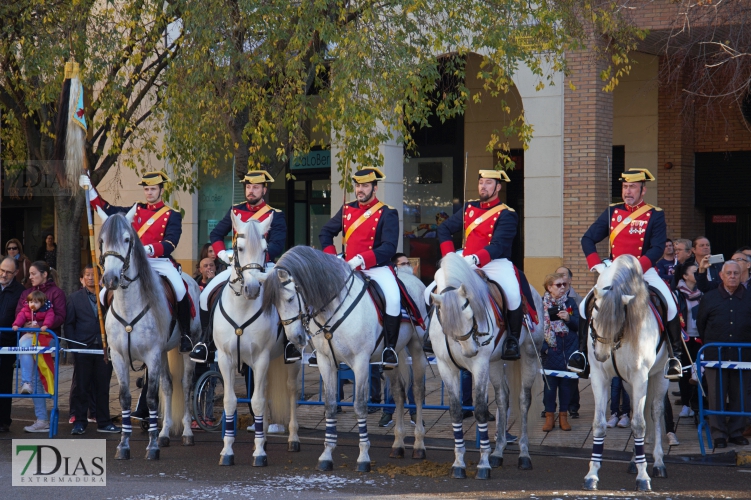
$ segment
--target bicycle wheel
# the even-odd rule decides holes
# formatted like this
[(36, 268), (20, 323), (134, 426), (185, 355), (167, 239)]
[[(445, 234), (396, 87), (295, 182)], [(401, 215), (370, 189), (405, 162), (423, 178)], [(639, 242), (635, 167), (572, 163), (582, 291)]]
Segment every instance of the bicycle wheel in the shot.
[(204, 430), (210, 432), (218, 432), (221, 428), (222, 422), (224, 391), (223, 380), (220, 372), (211, 370), (203, 374), (196, 383), (193, 399), (193, 416), (199, 427)]

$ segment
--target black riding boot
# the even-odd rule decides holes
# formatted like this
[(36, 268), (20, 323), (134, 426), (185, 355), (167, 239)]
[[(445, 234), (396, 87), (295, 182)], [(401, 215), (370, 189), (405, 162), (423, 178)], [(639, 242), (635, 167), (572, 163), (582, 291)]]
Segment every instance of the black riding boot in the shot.
[(134, 411), (131, 413), (131, 417), (136, 419), (145, 420), (149, 418), (149, 412), (146, 399), (148, 383), (148, 368), (144, 373), (144, 377), (139, 377), (136, 381), (136, 386), (142, 389)]
[(572, 354), (569, 359), (567, 364), (567, 368), (574, 373), (581, 373), (585, 371), (587, 363), (587, 344), (586, 340), (587, 336), (587, 329), (583, 328), (579, 328), (578, 334), (579, 336), (579, 349)]
[(520, 348), (519, 344), (524, 314), (521, 305), (517, 309), (508, 311), (508, 322), (509, 322), (506, 339), (503, 345), (501, 359), (506, 360), (518, 360), (520, 357)]
[(679, 316), (677, 316), (667, 323), (667, 330), (673, 353), (672, 357), (668, 359), (665, 369), (665, 378), (676, 380), (682, 376), (681, 356), (683, 349), (683, 343), (681, 337), (682, 336)]
[(302, 359), (302, 355), (295, 345), (288, 341), (286, 341), (285, 348), (284, 347), (285, 364), (289, 364), (293, 363)]
[(191, 317), (191, 310), (190, 299), (187, 293), (177, 305), (177, 318), (181, 333), (180, 347), (179, 352), (191, 352), (193, 345), (190, 337)]
[(385, 345), (382, 356), (382, 363), (385, 368), (396, 366), (398, 364), (398, 360), (395, 349), (398, 340), (400, 325), (401, 327), (401, 315), (395, 316), (390, 316), (384, 313), (384, 335)]
[(199, 312), (201, 324), (201, 337), (198, 343), (196, 343), (188, 356), (194, 361), (200, 363), (204, 363), (207, 361), (209, 352), (208, 348), (208, 344), (210, 340), (209, 333), (209, 325), (211, 313), (199, 308)]

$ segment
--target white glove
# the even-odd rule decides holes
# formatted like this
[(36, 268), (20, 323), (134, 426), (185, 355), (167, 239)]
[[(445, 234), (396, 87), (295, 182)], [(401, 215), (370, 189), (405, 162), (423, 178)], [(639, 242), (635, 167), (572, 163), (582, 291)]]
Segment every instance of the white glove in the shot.
[(144, 248), (146, 252), (149, 257), (153, 257), (154, 255), (154, 249), (153, 245), (149, 244), (150, 245), (146, 245)]
[(466, 262), (471, 266), (478, 266), (479, 264), (479, 260), (476, 255), (468, 255), (463, 257)]
[(97, 192), (91, 183), (89, 176), (84, 174), (79, 177), (79, 186), (84, 189), (88, 186), (89, 191), (90, 195), (90, 201), (98, 197), (98, 193)]
[(357, 255), (351, 259), (347, 262), (351, 269), (355, 270), (361, 266), (364, 268), (365, 264), (363, 257), (361, 255)]
[(227, 254), (227, 250), (222, 250), (217, 254), (217, 258), (226, 264), (230, 265), (230, 259)]
[(606, 265), (603, 263), (599, 263), (592, 267), (590, 271), (595, 272), (599, 273), (597, 274), (602, 274), (606, 268)]

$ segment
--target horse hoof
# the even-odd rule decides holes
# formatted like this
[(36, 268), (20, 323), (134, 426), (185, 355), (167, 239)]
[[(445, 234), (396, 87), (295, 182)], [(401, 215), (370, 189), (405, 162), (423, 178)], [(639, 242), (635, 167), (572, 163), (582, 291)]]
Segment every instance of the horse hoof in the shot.
[(116, 451), (115, 458), (117, 460), (130, 460), (131, 457), (129, 448), (120, 448), (118, 447)]
[(233, 466), (234, 464), (234, 455), (220, 455), (220, 459), (219, 464), (221, 466)]
[(452, 467), (451, 476), (452, 478), (457, 479), (466, 479), (466, 472), (465, 468), (459, 467)]
[(503, 457), (495, 456), (491, 455), (489, 458), (489, 462), (491, 467), (494, 468), (502, 467), (503, 461)]
[(649, 479), (642, 480), (638, 479), (637, 478), (636, 485), (636, 490), (642, 492), (650, 492), (652, 491), (651, 487), (651, 483)]
[(320, 460), (317, 466), (317, 470), (322, 471), (332, 471), (333, 469), (333, 461), (331, 460)]
[(264, 456), (258, 456), (254, 457), (253, 467), (264, 467), (268, 466), (267, 455), (262, 455)]
[(169, 447), (170, 445), (170, 438), (167, 436), (162, 436), (158, 438), (158, 446), (161, 448)]
[(357, 465), (357, 472), (363, 472), (363, 473), (372, 471), (371, 470), (371, 463), (369, 462), (358, 462)]
[(598, 482), (599, 482), (597, 478), (586, 478), (582, 489), (590, 491), (594, 491), (598, 490)]
[(490, 479), (490, 475), (491, 469), (489, 468), (478, 468), (477, 470), (476, 479), (481, 480), (485, 480)]
[(519, 457), (518, 462), (518, 469), (523, 470), (531, 470), (533, 469), (531, 459), (530, 457)]
[(667, 470), (665, 466), (656, 466), (654, 467), (653, 468), (653, 472), (652, 476), (656, 478), (667, 478), (668, 476)]
[(192, 436), (183, 436), (182, 439), (182, 445), (185, 446), (194, 446), (194, 436), (190, 435)]
[(402, 447), (398, 447), (396, 448), (392, 448), (390, 453), (389, 458), (393, 458), (398, 459), (404, 458), (405, 454), (405, 449)]
[(300, 442), (298, 441), (293, 441), (288, 443), (288, 452), (300, 452)]
[(628, 474), (637, 474), (638, 472), (636, 465), (634, 461), (631, 461), (628, 466), (627, 471)]
[(146, 460), (160, 460), (160, 451), (157, 447), (156, 449), (148, 449), (146, 455)]
[(423, 449), (418, 449), (414, 448), (413, 451), (412, 458), (414, 459), (418, 459), (422, 460), (426, 459), (426, 451), (423, 447)]

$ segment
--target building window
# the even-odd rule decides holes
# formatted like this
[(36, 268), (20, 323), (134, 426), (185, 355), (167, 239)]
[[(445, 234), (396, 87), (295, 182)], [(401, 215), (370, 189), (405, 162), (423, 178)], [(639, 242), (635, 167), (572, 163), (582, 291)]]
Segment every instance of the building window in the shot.
[(622, 201), (622, 187), (619, 179), (625, 170), (625, 146), (612, 146), (612, 153), (610, 168), (611, 172), (611, 194), (612, 202), (618, 202)]

